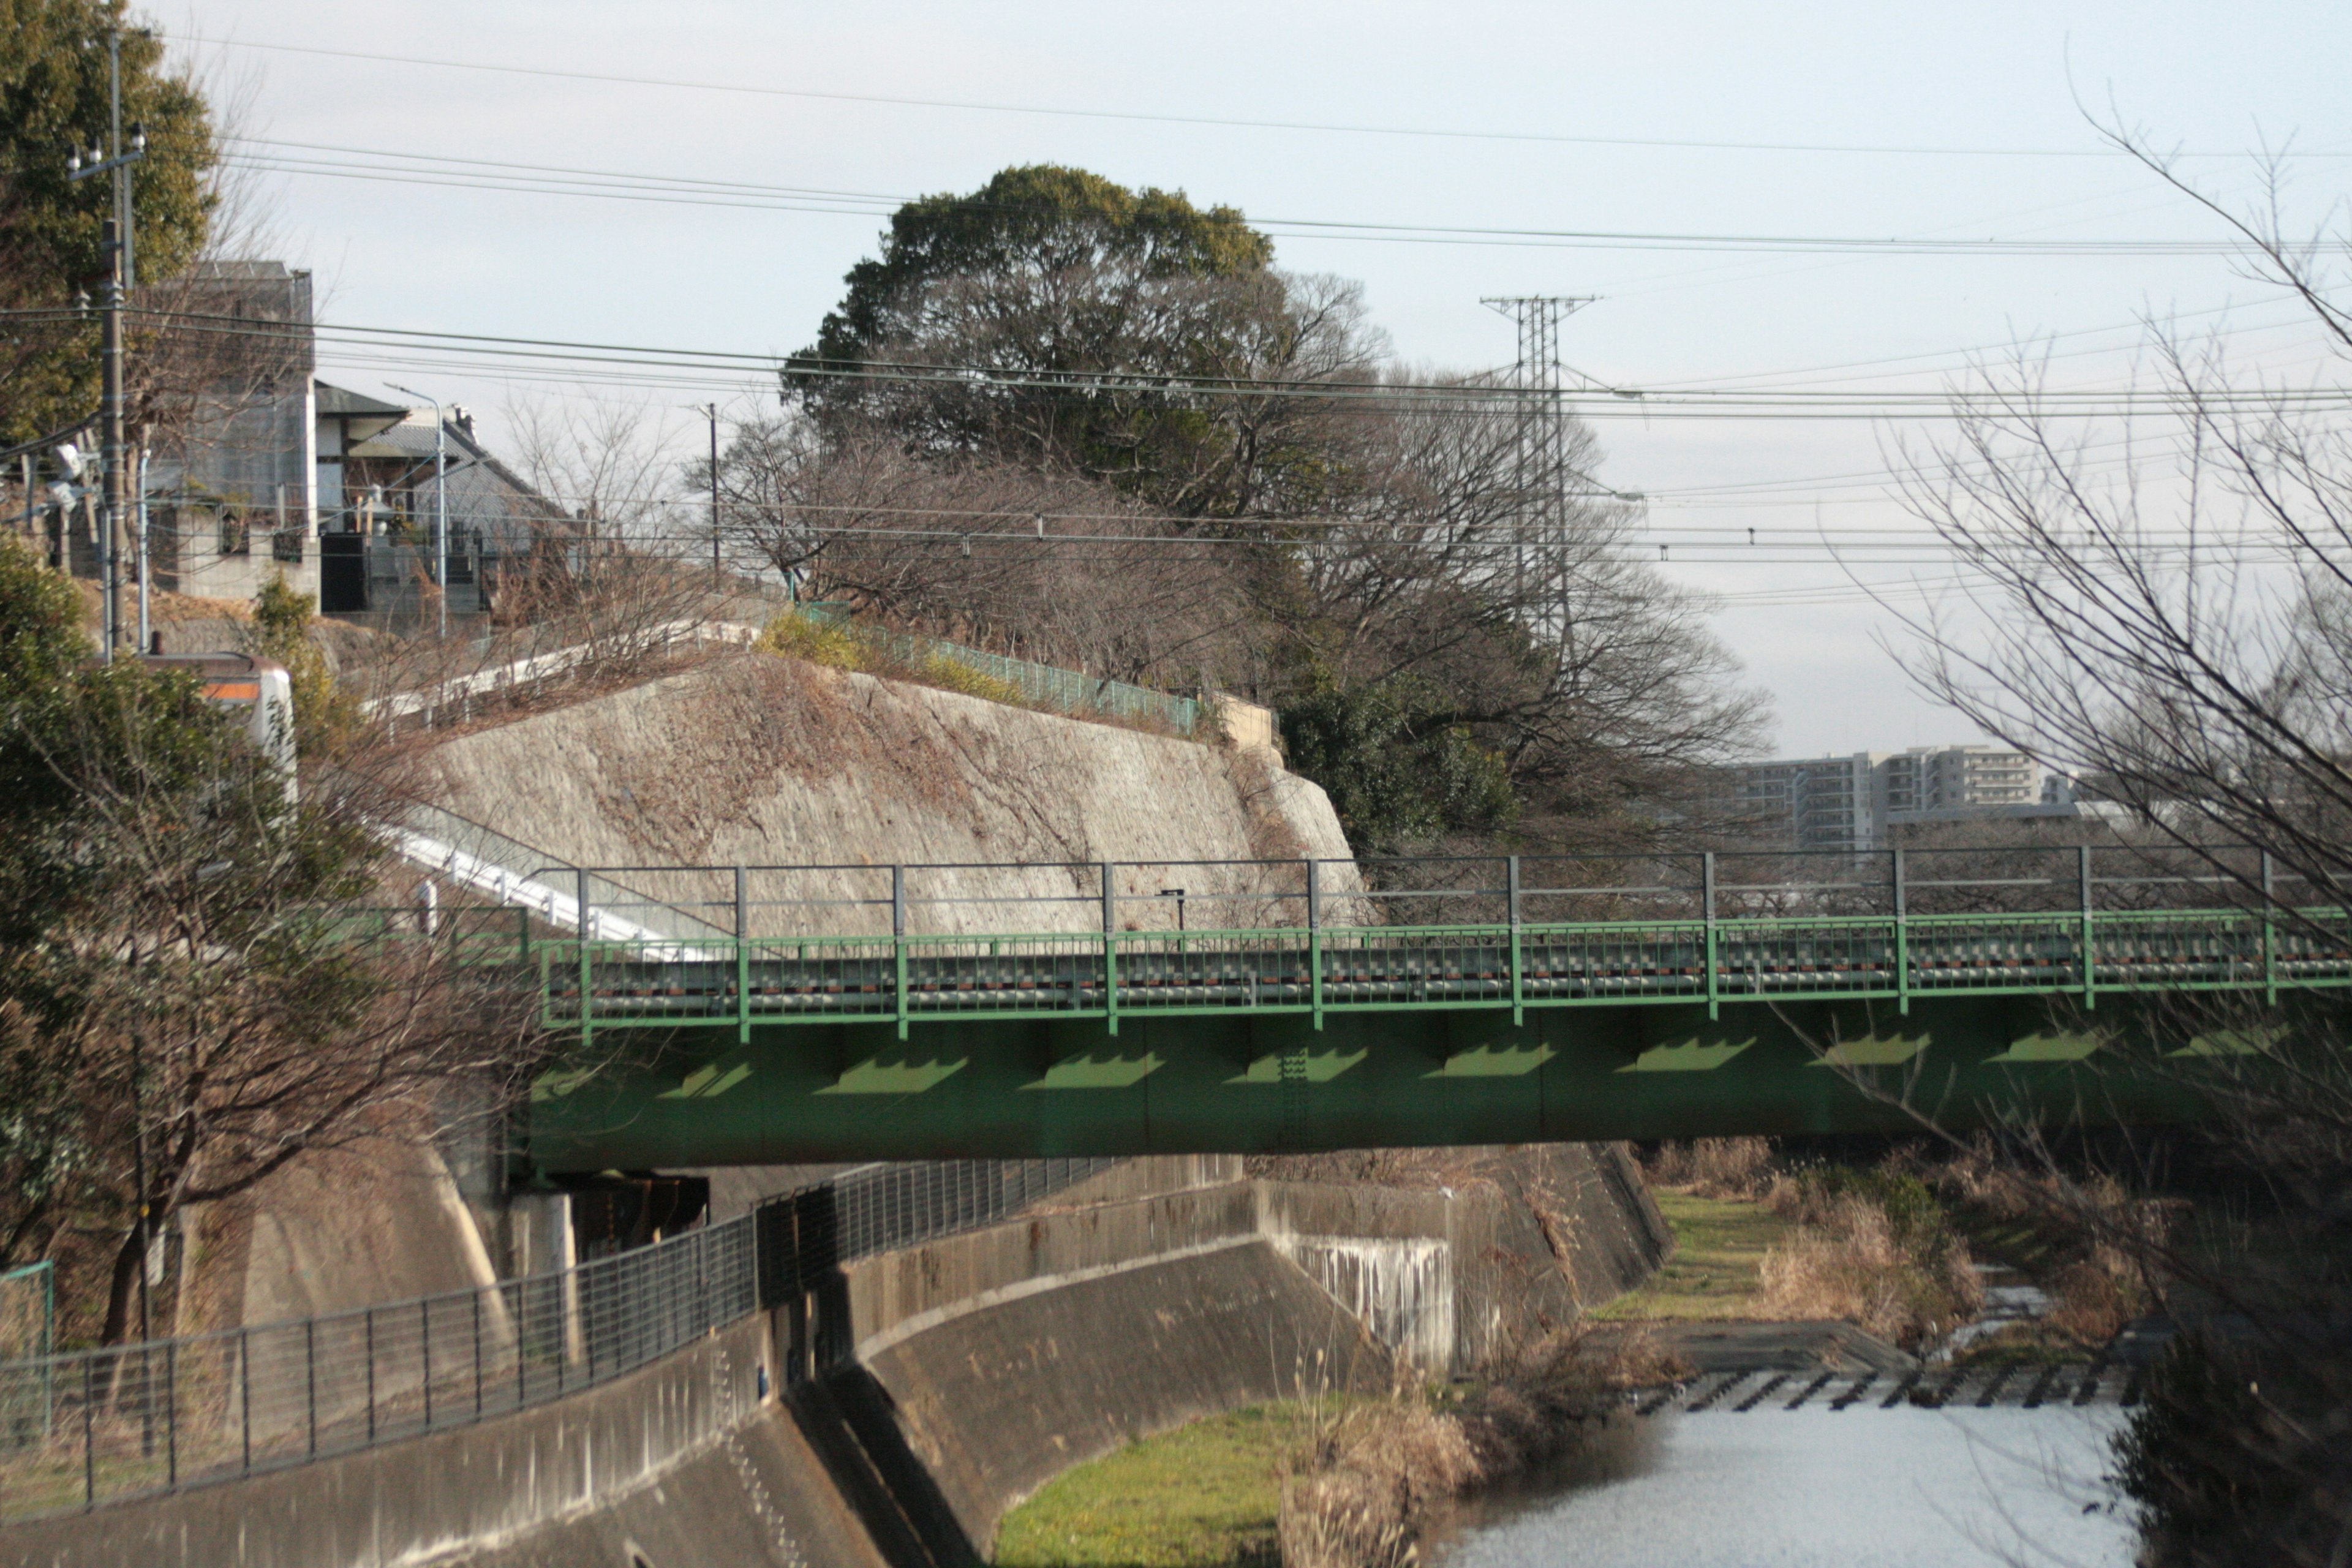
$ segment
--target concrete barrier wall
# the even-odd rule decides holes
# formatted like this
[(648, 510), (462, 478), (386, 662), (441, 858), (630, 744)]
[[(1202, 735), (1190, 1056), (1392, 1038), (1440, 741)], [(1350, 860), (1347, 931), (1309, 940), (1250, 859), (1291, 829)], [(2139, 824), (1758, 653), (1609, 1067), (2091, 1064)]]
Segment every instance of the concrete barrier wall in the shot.
[(1248, 1183), (1231, 1183), (1063, 1212), (1034, 1215), (906, 1250), (861, 1260), (845, 1269), (848, 1320), (857, 1357), (867, 1360), (890, 1345), (963, 1315), (989, 1310), (1013, 1300), (1144, 1263), (1254, 1243), (1259, 1238), (1256, 1200)]
[[(1401, 1355), (1428, 1371), (1473, 1366), (1516, 1333), (1541, 1330), (1640, 1280), (1663, 1255), (1664, 1226), (1616, 1149), (1550, 1147), (1457, 1152), (1461, 1184), (1427, 1186), (1234, 1179), (1232, 1162), (1143, 1161), (1070, 1193), (1017, 1220), (854, 1265), (814, 1300), (732, 1327), (660, 1364), (554, 1405), (309, 1467), (70, 1519), (0, 1529), (0, 1563), (73, 1568), (393, 1568), (443, 1563), (504, 1568), (774, 1565), (933, 1568), (981, 1561), (1005, 1511), (1055, 1474), (1139, 1436), (1235, 1406), (1335, 1388), (1388, 1386)], [(760, 1401), (756, 1380), (803, 1332), (811, 1308), (825, 1324), (818, 1338), (846, 1357), (779, 1403)]]
[(920, 1466), (921, 1502), (951, 1518), (944, 1543), (935, 1531), (923, 1552), (934, 1563), (985, 1552), (1005, 1511), (1053, 1475), (1132, 1439), (1207, 1414), (1311, 1390), (1388, 1385), (1400, 1358), (1431, 1373), (1471, 1370), (1645, 1279), (1665, 1255), (1670, 1236), (1620, 1148), (1563, 1145), (1450, 1152), (1464, 1184), (1449, 1187), (1260, 1180), (1180, 1191), (1022, 1219), (853, 1266), (841, 1293), (858, 1363), (832, 1377), (890, 1429), (869, 1449), (900, 1443)]
[(1147, 1435), (1230, 1408), (1339, 1388), (1385, 1388), (1391, 1381), (1390, 1356), (1357, 1321), (1265, 1241), (1252, 1239), (1190, 1256), (1082, 1278), (957, 1315), (883, 1346), (866, 1359), (866, 1369), (885, 1391), (908, 1447), (919, 1457), (969, 1543), (984, 1554), (1006, 1510), (1060, 1471)]
[[(1647, 1279), (1668, 1255), (1673, 1238), (1624, 1149), (1617, 1144), (1544, 1144), (1444, 1151), (1444, 1179), (1417, 1177), (1413, 1184), (1262, 1179), (1255, 1184), (1261, 1228), (1271, 1241), (1415, 1363), (1433, 1373), (1466, 1373), (1559, 1328)], [(1319, 1160), (1266, 1162), (1276, 1170), (1328, 1170)], [(1434, 1289), (1441, 1267), (1451, 1287), (1450, 1299)], [(1442, 1244), (1444, 1264), (1432, 1254), (1431, 1243)]]
[(720, 1447), (761, 1414), (757, 1381), (769, 1346), (765, 1321), (745, 1321), (656, 1365), (567, 1400), (476, 1425), (246, 1479), (74, 1517), (0, 1528), (0, 1563), (46, 1568), (399, 1568), (520, 1545), (536, 1531), (574, 1521), (658, 1482), (681, 1462)]

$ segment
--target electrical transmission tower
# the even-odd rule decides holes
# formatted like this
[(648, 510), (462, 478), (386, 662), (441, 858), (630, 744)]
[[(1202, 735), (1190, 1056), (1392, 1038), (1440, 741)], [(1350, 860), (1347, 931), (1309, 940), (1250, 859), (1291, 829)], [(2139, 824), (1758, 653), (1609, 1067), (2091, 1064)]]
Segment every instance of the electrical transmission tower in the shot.
[[(1589, 378), (1566, 369), (1559, 355), (1559, 322), (1596, 297), (1527, 296), (1483, 298), (1482, 303), (1514, 321), (1518, 331), (1515, 384), (1520, 392), (1516, 480), (1522, 509), (1513, 552), (1514, 591), (1520, 611), (1540, 630), (1564, 636), (1570, 607), (1567, 602), (1570, 479), (1577, 477), (1569, 460), (1565, 383), (1569, 376), (1590, 385)], [(1527, 588), (1530, 550), (1550, 557), (1550, 574), (1559, 602), (1539, 606)], [(1556, 628), (1543, 625), (1556, 614), (1559, 623)]]

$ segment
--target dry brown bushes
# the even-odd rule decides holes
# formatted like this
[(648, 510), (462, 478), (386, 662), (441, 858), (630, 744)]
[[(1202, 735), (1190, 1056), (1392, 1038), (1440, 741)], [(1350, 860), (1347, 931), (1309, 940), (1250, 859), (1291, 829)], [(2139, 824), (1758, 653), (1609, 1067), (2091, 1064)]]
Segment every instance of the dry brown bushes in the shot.
[(1688, 1370), (1646, 1333), (1600, 1335), (1578, 1328), (1548, 1336), (1457, 1403), (1440, 1404), (1420, 1390), (1402, 1390), (1385, 1399), (1329, 1405), (1283, 1486), (1276, 1534), (1285, 1568), (1396, 1568), (1416, 1560), (1421, 1533), (1436, 1507), (1559, 1456), (1622, 1409), (1626, 1391), (1659, 1384)]
[(1769, 1138), (1750, 1136), (1664, 1142), (1644, 1164), (1644, 1174), (1652, 1185), (1717, 1198), (1751, 1198), (1764, 1196), (1781, 1175)]

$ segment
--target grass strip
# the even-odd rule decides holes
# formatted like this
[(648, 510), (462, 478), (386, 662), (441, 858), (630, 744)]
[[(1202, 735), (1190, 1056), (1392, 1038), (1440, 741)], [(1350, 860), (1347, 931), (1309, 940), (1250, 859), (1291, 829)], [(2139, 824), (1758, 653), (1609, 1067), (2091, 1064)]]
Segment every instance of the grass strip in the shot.
[(1281, 1468), (1311, 1436), (1307, 1407), (1284, 1403), (1244, 1408), (1145, 1438), (1059, 1475), (1006, 1516), (1000, 1528), (992, 1561), (1002, 1568), (1276, 1568)]

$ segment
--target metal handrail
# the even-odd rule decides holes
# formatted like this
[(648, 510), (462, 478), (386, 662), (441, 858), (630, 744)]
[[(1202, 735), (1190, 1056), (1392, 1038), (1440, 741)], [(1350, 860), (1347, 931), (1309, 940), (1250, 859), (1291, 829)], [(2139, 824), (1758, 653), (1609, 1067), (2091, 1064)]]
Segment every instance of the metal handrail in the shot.
[[(748, 1214), (611, 1257), (487, 1286), (334, 1313), (120, 1346), (0, 1362), (0, 1521), (77, 1511), (289, 1467), (485, 1419), (569, 1396), (650, 1363), (755, 1310), (804, 1300), (823, 1279), (855, 1259), (991, 1223), (1121, 1161), (1099, 1159), (938, 1162), (861, 1167), (764, 1202)], [(835, 1335), (823, 1342), (843, 1354), (846, 1342)]]

